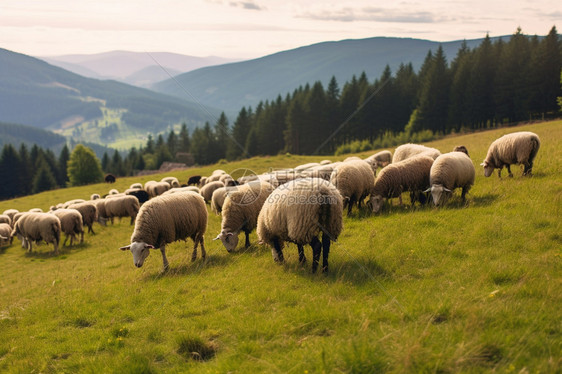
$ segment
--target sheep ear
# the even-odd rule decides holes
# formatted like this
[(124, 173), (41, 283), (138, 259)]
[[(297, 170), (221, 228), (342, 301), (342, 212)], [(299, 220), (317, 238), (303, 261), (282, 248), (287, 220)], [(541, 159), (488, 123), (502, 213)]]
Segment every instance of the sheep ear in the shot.
[(228, 237), (235, 235), (231, 232), (229, 232), (225, 235)]
[(221, 239), (221, 234), (219, 234), (212, 240), (216, 240)]
[(485, 164), (487, 163), (483, 162), (479, 165), (484, 167), (487, 165)]
[(423, 192), (423, 193), (427, 193), (431, 192), (431, 187), (429, 188), (424, 191)]
[(126, 245), (128, 246), (121, 247), (118, 249), (125, 251), (125, 250), (129, 250), (130, 249), (130, 245)]
[(154, 249), (155, 247), (154, 246), (149, 244), (145, 244), (145, 248), (147, 248)]
[(453, 192), (449, 189), (444, 187), (444, 191), (449, 192)]

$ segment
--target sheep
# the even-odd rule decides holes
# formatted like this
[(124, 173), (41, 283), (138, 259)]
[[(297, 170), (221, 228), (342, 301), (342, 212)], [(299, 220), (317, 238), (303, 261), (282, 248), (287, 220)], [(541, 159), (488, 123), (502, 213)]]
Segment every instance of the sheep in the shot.
[(294, 170), (298, 172), (301, 171), (312, 168), (313, 167), (318, 166), (321, 164), (314, 162), (310, 162), (312, 163), (308, 163), (300, 165), (294, 168)]
[(116, 189), (111, 189), (108, 191), (108, 195), (118, 195), (119, 193), (120, 192)]
[(6, 223), (6, 224), (10, 225), (12, 224), (12, 220), (10, 216), (6, 214), (0, 214), (0, 223)]
[(130, 250), (133, 255), (133, 259), (135, 266), (140, 268), (149, 254), (151, 248), (160, 248), (163, 261), (163, 272), (169, 268), (169, 264), (165, 254), (165, 245), (178, 240), (186, 240), (189, 236), (194, 242), (194, 247), (192, 255), (192, 262), (197, 259), (197, 245), (201, 245), (201, 257), (205, 260), (206, 254), (204, 243), (204, 235), (206, 230), (208, 215), (204, 199), (199, 194), (192, 192), (186, 192), (159, 196), (150, 200), (141, 207), (135, 222), (135, 227), (131, 239), (131, 244), (120, 248), (122, 250)]
[(371, 168), (368, 163), (360, 159), (343, 162), (334, 169), (330, 177), (330, 181), (339, 191), (343, 197), (344, 201), (344, 209), (347, 205), (347, 215), (350, 216), (353, 205), (357, 203), (359, 209), (362, 202), (372, 189), (374, 184), (374, 176)]
[(105, 212), (107, 217), (113, 225), (114, 221), (114, 217), (131, 217), (130, 223), (132, 226), (139, 211), (140, 207), (138, 199), (135, 196), (125, 195), (116, 198), (106, 199), (105, 206)]
[(408, 143), (400, 146), (396, 148), (391, 162), (395, 163), (401, 161), (418, 154), (424, 154), (436, 159), (441, 153), (440, 151), (434, 148), (423, 146), (423, 145)]
[(355, 161), (361, 160), (361, 158), (357, 156), (350, 156), (346, 158), (342, 161), (344, 162)]
[(430, 188), (425, 192), (431, 192), (433, 201), (436, 206), (444, 205), (450, 197), (455, 188), (462, 188), (462, 192), (461, 197), (463, 202), (466, 202), (466, 194), (470, 189), (474, 183), (475, 177), (475, 168), (470, 158), (464, 152), (450, 152), (439, 156), (432, 165), (430, 173)]
[(327, 165), (332, 163), (332, 161), (328, 159), (326, 159), (321, 161), (320, 160), (320, 165)]
[(210, 202), (212, 198), (213, 191), (221, 187), (225, 187), (223, 183), (217, 180), (217, 181), (208, 182), (200, 189), (200, 193), (203, 197), (206, 203), (210, 203)]
[(43, 213), (43, 210), (40, 208), (33, 208), (31, 209), (27, 212), (39, 213)]
[(70, 237), (70, 246), (73, 245), (76, 238), (76, 234), (80, 234), (80, 243), (83, 243), (84, 239), (84, 235), (82, 215), (77, 210), (73, 209), (58, 209), (50, 213), (59, 218), (61, 225), (61, 230), (65, 235), (65, 239), (62, 246), (65, 246)]
[(207, 178), (208, 177), (205, 176), (201, 177), (199, 182), (198, 185), (199, 188), (203, 187), (206, 183), (207, 182)]
[(129, 188), (130, 189), (143, 189), (143, 185), (141, 183), (137, 182), (132, 184), (131, 184)]
[(364, 159), (364, 161), (368, 162), (372, 169), (374, 174), (376, 174), (376, 169), (379, 167), (383, 168), (392, 162), (392, 155), (390, 151), (386, 150), (384, 150), (376, 153)]
[(22, 214), (16, 222), (12, 231), (11, 236), (18, 235), (24, 238), (28, 252), (32, 252), (32, 242), (43, 240), (54, 245), (54, 249), (53, 253), (58, 254), (58, 246), (60, 241), (61, 225), (59, 218), (49, 213), (39, 213), (29, 212)]
[(172, 188), (162, 194), (164, 195), (181, 192), (187, 192), (185, 191), (200, 193), (200, 189), (194, 186), (184, 186), (186, 187), (182, 187)]
[(504, 166), (506, 167), (510, 177), (514, 177), (510, 169), (510, 164), (524, 164), (523, 176), (532, 175), (533, 162), (540, 147), (540, 140), (537, 134), (530, 132), (514, 132), (516, 133), (507, 134), (495, 140), (489, 147), (486, 158), (481, 165), (484, 169), (484, 173), (485, 177), (489, 177), (495, 168), (498, 168), (498, 177), (501, 178), (501, 172)]
[(125, 194), (128, 195), (135, 196), (138, 200), (140, 205), (144, 204), (145, 202), (149, 200), (149, 196), (147, 192), (145, 190), (141, 189), (134, 189), (128, 188), (130, 189), (125, 190)]
[(96, 203), (91, 201), (83, 202), (69, 205), (68, 208), (77, 210), (81, 213), (83, 221), (83, 225), (88, 227), (88, 232), (95, 235), (93, 228), (93, 223), (97, 221), (97, 212)]
[[(17, 212), (17, 213), (13, 215), (11, 226), (13, 230), (13, 228), (15, 224), (19, 219), (22, 215), (29, 213), (27, 212)], [(27, 248), (27, 243), (25, 239), (25, 238), (20, 235), (17, 235), (18, 239), (22, 242), (21, 243), (22, 248)], [(12, 241), (13, 239), (13, 234), (11, 239)]]
[(84, 202), (86, 201), (83, 199), (72, 199), (74, 200), (70, 200), (63, 203), (61, 205), (57, 204), (56, 208), (67, 208), (71, 205)]
[(170, 177), (165, 177), (161, 179), (161, 182), (164, 182), (169, 184), (171, 188), (174, 187), (180, 187), (180, 184), (177, 178), (172, 176), (168, 176)]
[[(266, 200), (258, 216), (257, 229), (257, 234), (260, 241), (271, 246), (274, 261), (282, 263), (284, 259), (282, 250), (285, 240), (297, 244), (300, 264), (306, 262), (303, 245), (308, 244), (312, 247), (313, 253), (312, 271), (316, 273), (321, 252), (323, 253), (322, 272), (328, 272), (328, 259), (331, 241), (335, 241), (341, 232), (343, 224), (342, 214), (343, 208), (343, 198), (335, 186), (329, 182), (318, 178), (304, 178), (295, 180), (277, 187)], [(322, 242), (318, 238), (318, 233), (322, 233)]]
[(90, 200), (96, 200), (101, 198), (101, 196), (99, 194), (95, 193), (90, 196)]
[(105, 208), (106, 199), (99, 199), (94, 201), (95, 207), (96, 205), (97, 217), (97, 222), (103, 226), (106, 226), (107, 219), (108, 219)]
[(19, 210), (15, 209), (8, 209), (2, 212), (4, 213), (1, 213), (10, 217), (12, 224), (11, 222), (12, 226), (14, 222), (14, 216), (18, 213), (20, 213)]
[(114, 183), (115, 183), (116, 179), (116, 178), (113, 174), (109, 173), (104, 176), (104, 181), (109, 184)]
[(217, 181), (219, 181), (222, 175), (227, 174), (224, 170), (218, 169), (216, 171), (215, 169), (211, 175), (212, 176), (207, 177), (206, 182), (207, 183)]
[(9, 244), (11, 245), (13, 241), (13, 237), (11, 234), (12, 231), (12, 227), (7, 223), (0, 223), (0, 246), (1, 246), (5, 244)]
[(331, 164), (320, 165), (306, 170), (299, 173), (299, 177), (302, 178), (308, 177), (321, 178), (329, 181), (333, 171), (337, 165)]
[(259, 213), (266, 199), (274, 189), (272, 185), (265, 181), (250, 182), (228, 192), (222, 207), (222, 216), (221, 231), (214, 240), (220, 239), (229, 253), (236, 248), (238, 243), (238, 235), (243, 230), (245, 234), (245, 246), (247, 249), (250, 245), (249, 235), (256, 227)]
[(466, 155), (470, 157), (467, 148), (463, 145), (459, 145), (461, 146), (455, 146), (453, 150), (453, 152), (462, 152), (466, 154)]
[(144, 188), (147, 193), (148, 193), (149, 197), (149, 198), (153, 198), (162, 194), (171, 188), (170, 184), (165, 182), (164, 182), (149, 181), (145, 183)]
[(426, 201), (420, 193), (430, 186), (429, 179), (431, 168), (434, 162), (433, 158), (423, 154), (421, 154), (396, 163), (392, 163), (382, 169), (376, 179), (370, 195), (369, 204), (373, 213), (379, 213), (386, 199), (398, 197), (401, 205), (402, 203), (401, 194), (409, 190), (412, 206), (418, 198), (422, 204)]
[(187, 185), (189, 186), (194, 185), (198, 185), (202, 177), (203, 176), (198, 175), (193, 176), (189, 177), (188, 182), (187, 180)]
[(225, 186), (224, 187), (220, 187), (214, 190), (212, 194), (211, 201), (211, 209), (216, 215), (220, 215), (222, 210), (222, 207), (224, 203), (228, 190), (234, 188)]

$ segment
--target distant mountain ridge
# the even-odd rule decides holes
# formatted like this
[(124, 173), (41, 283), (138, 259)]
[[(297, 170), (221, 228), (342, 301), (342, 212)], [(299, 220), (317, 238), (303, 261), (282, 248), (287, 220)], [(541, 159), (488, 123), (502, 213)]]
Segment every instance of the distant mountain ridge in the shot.
[(55, 56), (43, 56), (39, 58), (53, 65), (61, 67), (67, 70), (87, 77), (99, 79), (112, 79), (141, 87), (147, 87), (156, 82), (169, 78), (168, 74), (175, 75), (204, 67), (239, 61), (235, 59), (229, 59), (215, 56), (199, 57), (166, 52), (142, 52), (120, 51), (112, 51), (96, 54), (79, 54)]
[(186, 98), (186, 90), (200, 103), (218, 108), (233, 116), (244, 106), (256, 106), (260, 101), (273, 100), (279, 95), (284, 96), (300, 86), (320, 81), (326, 86), (333, 75), (341, 86), (355, 75), (359, 76), (364, 71), (370, 81), (380, 77), (387, 64), (394, 73), (401, 63), (412, 63), (415, 69), (419, 69), (429, 50), (436, 51), (441, 44), (449, 61), (454, 58), (464, 41), (469, 48), (477, 47), (483, 39), (442, 42), (408, 38), (375, 37), (366, 39), (352, 39), (319, 43), (277, 53), (251, 60), (198, 69), (155, 84), (151, 88), (159, 92)]

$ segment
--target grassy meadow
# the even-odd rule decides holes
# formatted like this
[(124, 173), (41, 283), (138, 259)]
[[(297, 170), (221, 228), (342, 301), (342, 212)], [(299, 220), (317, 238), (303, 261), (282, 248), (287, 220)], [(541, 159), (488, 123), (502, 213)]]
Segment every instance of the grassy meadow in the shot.
[[(258, 245), (255, 232), (251, 233), (252, 247), (244, 251), (242, 235), (238, 252), (229, 254), (214, 238), (220, 230), (220, 217), (210, 212), (206, 236), (207, 260), (190, 261), (192, 242), (176, 242), (167, 247), (171, 270), (163, 275), (160, 251), (153, 251), (141, 269), (134, 268), (131, 254), (117, 249), (128, 244), (133, 228), (126, 219), (106, 228), (95, 224), (96, 235), (86, 234), (84, 244), (62, 248), (58, 256), (51, 255), (52, 246), (39, 245), (28, 255), (17, 240), (0, 250), (0, 372), (17, 373), (101, 372), (132, 373), (184, 372), (201, 373), (372, 373), (376, 372), (481, 373), (549, 373), (562, 372), (562, 120), (443, 138), (426, 144), (447, 152), (460, 143), (467, 147), (477, 170), (476, 183), (468, 195), (468, 206), (461, 204), (459, 190), (444, 208), (410, 207), (405, 193), (405, 207), (396, 205), (376, 217), (364, 209), (344, 218), (344, 229), (337, 243), (332, 244), (329, 274), (310, 274), (311, 250), (306, 246), (307, 267), (299, 266), (296, 245), (285, 247), (286, 265), (274, 264), (269, 247)], [(260, 173), (276, 167), (290, 167), (328, 157), (280, 155), (138, 178), (121, 178), (112, 186), (101, 184), (57, 190), (0, 203), (0, 212), (9, 208), (24, 210), (39, 207), (45, 210), (59, 202), (106, 192), (111, 188), (125, 189), (132, 183), (174, 175), (184, 182), (191, 174), (209, 175), (216, 167), (231, 172), (245, 167)], [(542, 141), (531, 177), (522, 177), (519, 167), (511, 167), (515, 178), (484, 177), (480, 165), (491, 142), (505, 133), (525, 130), (536, 132)]]

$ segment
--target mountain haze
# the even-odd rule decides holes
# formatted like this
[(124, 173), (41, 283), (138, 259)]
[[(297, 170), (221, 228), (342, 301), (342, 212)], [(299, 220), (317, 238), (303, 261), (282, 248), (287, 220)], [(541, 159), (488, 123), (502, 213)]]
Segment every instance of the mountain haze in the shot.
[[(302, 85), (320, 81), (326, 86), (333, 75), (341, 86), (354, 75), (358, 76), (364, 71), (371, 82), (379, 77), (388, 64), (394, 73), (401, 63), (412, 63), (416, 71), (421, 66), (429, 50), (436, 51), (441, 44), (448, 59), (454, 58), (463, 41), (439, 42), (417, 39), (376, 37), (367, 39), (337, 41), (320, 43), (281, 52), (256, 59), (217, 66), (207, 67), (179, 75), (173, 80), (169, 79), (151, 86), (155, 91), (186, 98), (186, 90), (200, 103), (218, 108), (234, 116), (244, 106), (255, 106), (261, 101), (274, 99), (279, 95), (283, 96)], [(476, 47), (484, 39), (466, 40), (467, 47)]]

